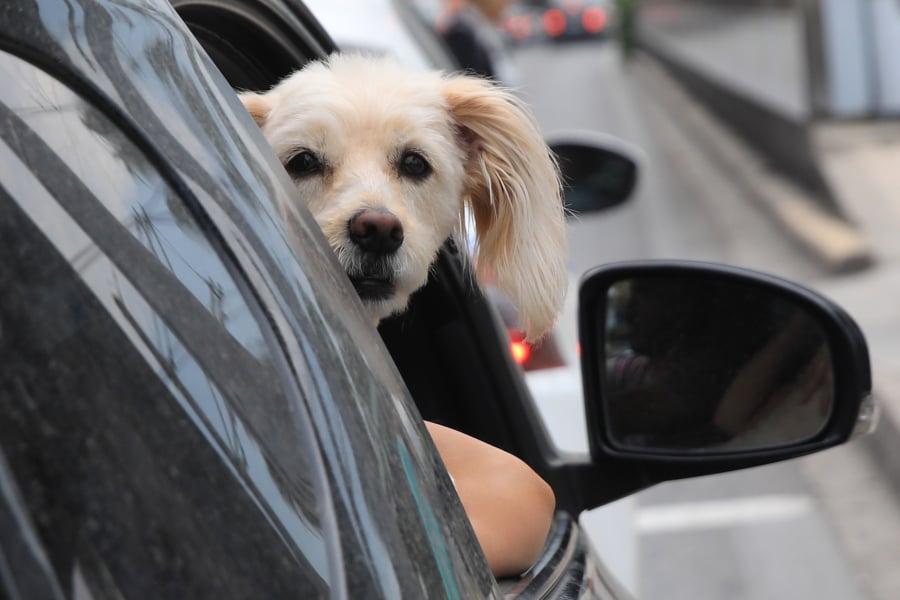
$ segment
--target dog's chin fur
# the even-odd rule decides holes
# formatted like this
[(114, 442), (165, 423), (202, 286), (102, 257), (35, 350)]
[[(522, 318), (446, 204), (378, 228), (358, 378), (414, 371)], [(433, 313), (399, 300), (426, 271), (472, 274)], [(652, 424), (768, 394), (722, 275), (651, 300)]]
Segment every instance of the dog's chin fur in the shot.
[[(496, 285), (517, 308), (528, 339), (535, 340), (554, 324), (567, 287), (565, 222), (557, 167), (528, 109), (512, 95), (486, 80), (465, 76), (447, 76), (433, 72), (408, 71), (391, 60), (337, 54), (327, 61), (311, 63), (264, 94), (242, 93), (240, 98), (291, 175), (301, 198), (309, 208), (375, 321), (404, 310), (411, 294), (425, 284), (429, 269), (442, 243), (451, 236), (475, 240), (474, 260), (480, 281)], [(349, 239), (348, 222), (363, 209), (392, 213), (403, 226), (403, 243), (393, 254), (373, 259)], [(426, 159), (431, 171), (424, 177), (412, 177), (401, 168), (401, 158), (411, 151)], [(321, 172), (299, 174), (290, 161), (305, 150), (321, 160)], [(467, 236), (465, 210), (468, 205), (474, 220), (474, 238)]]

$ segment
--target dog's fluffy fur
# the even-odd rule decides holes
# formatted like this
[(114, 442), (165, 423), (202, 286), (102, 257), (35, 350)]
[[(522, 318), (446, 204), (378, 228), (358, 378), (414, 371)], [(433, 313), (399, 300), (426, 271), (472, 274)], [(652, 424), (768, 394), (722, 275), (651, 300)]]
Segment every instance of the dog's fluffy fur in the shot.
[[(406, 70), (391, 60), (349, 55), (336, 55), (325, 61), (311, 63), (264, 94), (241, 93), (241, 100), (294, 180), (297, 188), (376, 321), (405, 309), (410, 295), (425, 284), (430, 266), (443, 242), (452, 235), (467, 240), (466, 205), (474, 218), (475, 262), (479, 280), (494, 283), (516, 307), (529, 340), (535, 340), (551, 327), (561, 306), (567, 285), (565, 220), (557, 166), (525, 104), (490, 81), (468, 76)], [(354, 242), (349, 232), (354, 218), (363, 211), (389, 217), (401, 242), (397, 249), (374, 257)], [(372, 283), (377, 293), (368, 293), (367, 282)]]

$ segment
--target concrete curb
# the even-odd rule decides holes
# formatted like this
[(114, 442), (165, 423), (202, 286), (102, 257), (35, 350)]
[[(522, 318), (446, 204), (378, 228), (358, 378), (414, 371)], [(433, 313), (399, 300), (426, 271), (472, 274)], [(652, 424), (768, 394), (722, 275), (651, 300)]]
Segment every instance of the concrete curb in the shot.
[(859, 439), (858, 441), (875, 461), (881, 473), (889, 479), (896, 492), (900, 495), (900, 425), (898, 421), (897, 408), (898, 404), (893, 397), (888, 397), (883, 390), (900, 389), (900, 374), (893, 373), (884, 369), (879, 369), (876, 365), (873, 375), (875, 398), (881, 410), (880, 418), (876, 429), (872, 434)]
[(632, 71), (641, 85), (673, 114), (684, 133), (695, 141), (698, 148), (725, 170), (750, 198), (760, 206), (807, 252), (815, 258), (831, 273), (845, 273), (858, 271), (870, 267), (874, 262), (873, 253), (866, 239), (854, 226), (825, 208), (825, 203), (785, 177), (773, 172), (758, 155), (693, 100), (656, 60), (645, 54), (638, 54), (632, 60)]

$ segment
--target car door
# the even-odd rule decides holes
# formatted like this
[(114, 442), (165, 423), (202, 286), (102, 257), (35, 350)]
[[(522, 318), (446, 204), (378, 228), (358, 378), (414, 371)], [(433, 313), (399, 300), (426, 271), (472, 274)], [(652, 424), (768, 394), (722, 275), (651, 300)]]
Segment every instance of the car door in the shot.
[(52, 595), (118, 597), (497, 597), (499, 593), (449, 480), (389, 358), (311, 217), (301, 211), (289, 230), (276, 208), (290, 185), (229, 88), (167, 3), (50, 2), (0, 10), (0, 67), (8, 84), (0, 93), (0, 205), (2, 209), (0, 339), (3, 409), (0, 472), (4, 554), (20, 561), (3, 582), (12, 597), (35, 589)]

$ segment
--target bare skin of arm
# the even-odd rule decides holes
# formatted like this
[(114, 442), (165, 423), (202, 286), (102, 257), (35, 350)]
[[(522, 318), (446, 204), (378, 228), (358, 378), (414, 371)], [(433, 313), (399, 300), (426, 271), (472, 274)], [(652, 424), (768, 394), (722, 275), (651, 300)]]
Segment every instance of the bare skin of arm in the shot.
[(555, 508), (555, 497), (549, 485), (521, 460), (508, 453), (455, 430), (426, 421), (427, 427), (447, 469), (453, 478), (458, 493), (491, 569), (496, 577), (517, 575), (527, 570), (537, 558), (548, 534)]

